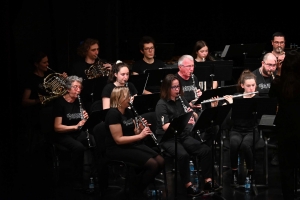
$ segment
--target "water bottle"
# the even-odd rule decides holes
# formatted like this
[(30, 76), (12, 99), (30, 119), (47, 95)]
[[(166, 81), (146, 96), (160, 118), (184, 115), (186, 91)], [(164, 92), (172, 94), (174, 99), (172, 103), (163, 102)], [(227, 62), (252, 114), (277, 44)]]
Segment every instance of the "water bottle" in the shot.
[(194, 180), (194, 184), (198, 189), (199, 187), (199, 181), (198, 177), (195, 177)]
[(160, 190), (148, 190), (147, 195), (149, 197), (157, 197), (155, 196), (159, 197), (163, 195), (161, 194), (164, 193)]
[(92, 176), (90, 179), (89, 187), (89, 191), (90, 193), (94, 192), (94, 181)]
[(194, 166), (193, 161), (190, 161), (189, 165), (190, 169), (190, 174), (192, 175), (194, 171)]
[(250, 193), (250, 188), (251, 182), (249, 178), (250, 177), (246, 177), (245, 184), (245, 193), (248, 194)]

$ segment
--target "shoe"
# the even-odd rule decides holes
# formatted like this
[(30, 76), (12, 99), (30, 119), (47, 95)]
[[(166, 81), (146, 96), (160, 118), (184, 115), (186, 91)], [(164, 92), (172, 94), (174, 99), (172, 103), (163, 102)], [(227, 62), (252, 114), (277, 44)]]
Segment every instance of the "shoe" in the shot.
[(236, 187), (240, 186), (238, 184), (238, 171), (236, 170), (232, 170), (232, 171), (231, 186)]
[(276, 153), (271, 161), (271, 164), (274, 166), (278, 166), (279, 164), (278, 156)]
[(201, 191), (196, 187), (192, 185), (190, 185), (187, 189), (187, 195), (192, 197), (196, 197), (201, 195), (205, 192), (203, 191)]
[(219, 190), (223, 189), (223, 187), (219, 185), (215, 180), (214, 182), (214, 186), (213, 188), (212, 181), (209, 181), (205, 183), (204, 187), (204, 191), (207, 193), (215, 191), (221, 191)]

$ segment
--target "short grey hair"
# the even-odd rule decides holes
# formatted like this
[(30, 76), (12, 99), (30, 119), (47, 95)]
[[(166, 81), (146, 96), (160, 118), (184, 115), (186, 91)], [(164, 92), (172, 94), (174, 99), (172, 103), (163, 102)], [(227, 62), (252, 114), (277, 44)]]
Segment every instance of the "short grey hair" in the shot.
[(190, 55), (185, 55), (181, 56), (178, 60), (178, 66), (181, 66), (184, 60), (189, 59), (187, 60), (194, 61), (194, 58)]
[(66, 79), (66, 81), (65, 86), (66, 84), (67, 89), (71, 89), (72, 83), (76, 81), (81, 83), (82, 84), (83, 79), (80, 77), (73, 75), (72, 76), (68, 76)]

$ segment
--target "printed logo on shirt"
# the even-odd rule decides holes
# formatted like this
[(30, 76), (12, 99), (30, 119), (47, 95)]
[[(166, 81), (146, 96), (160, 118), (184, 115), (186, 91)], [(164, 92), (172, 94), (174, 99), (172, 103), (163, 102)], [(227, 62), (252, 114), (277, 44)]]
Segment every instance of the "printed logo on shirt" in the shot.
[(183, 86), (183, 92), (187, 92), (186, 91), (188, 92), (193, 91), (196, 89), (195, 86), (191, 85), (189, 86)]
[(133, 124), (133, 122), (132, 117), (131, 119), (123, 120), (123, 123), (125, 126), (129, 126)]
[(65, 116), (70, 120), (77, 119), (81, 119), (81, 114), (79, 113), (69, 113)]
[(261, 83), (257, 86), (261, 89), (270, 89), (270, 83), (264, 84), (266, 83)]

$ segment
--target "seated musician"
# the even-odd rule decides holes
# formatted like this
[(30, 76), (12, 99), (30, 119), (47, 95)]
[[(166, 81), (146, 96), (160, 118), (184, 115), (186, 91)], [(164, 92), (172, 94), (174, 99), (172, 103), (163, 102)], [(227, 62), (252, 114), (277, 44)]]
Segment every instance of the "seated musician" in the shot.
[(56, 99), (54, 103), (53, 113), (54, 115), (54, 130), (57, 134), (57, 142), (62, 145), (68, 149), (72, 152), (72, 166), (73, 188), (79, 190), (88, 188), (88, 183), (90, 176), (89, 174), (83, 176), (83, 164), (90, 164), (93, 162), (89, 159), (89, 163), (83, 163), (84, 155), (86, 155), (88, 159), (92, 157), (88, 147), (95, 146), (94, 136), (89, 135), (89, 142), (87, 139), (87, 133), (81, 129), (84, 125), (89, 117), (87, 112), (84, 109), (79, 98), (82, 88), (82, 78), (75, 76), (69, 76), (66, 80), (67, 94), (64, 95)]
[(135, 95), (136, 96), (138, 92), (134, 85), (130, 82), (128, 82), (129, 76), (129, 68), (127, 64), (122, 62), (121, 63), (117, 63), (117, 64), (113, 66), (112, 73), (111, 72), (108, 78), (108, 82), (104, 88), (103, 87), (102, 96), (102, 102), (103, 110), (106, 109), (110, 108), (110, 97), (113, 89), (118, 86), (125, 86), (129, 88), (131, 99), (132, 102)]
[[(243, 152), (245, 156), (246, 165), (248, 172), (246, 177), (251, 177), (253, 170), (253, 163), (254, 161), (252, 149), (253, 143), (253, 129), (256, 124), (254, 124), (253, 120), (250, 121), (246, 119), (241, 119), (237, 120), (232, 120), (232, 127), (229, 133), (230, 145), (230, 156), (232, 172), (232, 176), (231, 185), (236, 187), (238, 185), (237, 181), (238, 169), (238, 155), (239, 151)], [(249, 93), (249, 94), (236, 97), (237, 98), (259, 98), (259, 95), (255, 94), (257, 87), (256, 80), (256, 76), (250, 71), (246, 68), (241, 74), (238, 80), (238, 91), (242, 92), (234, 95)], [(259, 140), (258, 134), (258, 130), (256, 130), (255, 137), (258, 142), (258, 138)]]
[[(211, 165), (212, 161), (211, 148), (190, 136), (190, 132), (191, 128), (195, 122), (195, 120), (198, 116), (194, 111), (193, 114), (184, 132), (180, 134), (177, 143), (178, 152), (177, 150), (178, 164), (179, 172), (183, 183), (186, 188), (188, 196), (198, 196), (204, 193), (194, 186), (193, 185), (190, 179), (190, 171), (189, 167), (190, 155), (198, 156), (200, 159), (200, 165), (202, 170), (202, 174), (205, 180), (205, 183), (203, 188), (206, 192), (217, 191), (222, 188), (215, 182), (213, 187), (212, 181), (211, 176), (212, 178)], [(168, 74), (164, 79), (162, 83), (160, 95), (161, 95), (161, 99), (158, 102), (155, 109), (157, 120), (157, 128), (156, 135), (159, 141), (160, 141), (163, 135), (168, 128), (172, 119), (181, 115), (187, 112), (193, 112), (183, 95), (181, 84), (177, 76), (173, 74)], [(175, 145), (174, 138), (170, 138), (170, 139), (161, 143), (161, 147), (172, 156), (175, 156)]]
[[(108, 158), (115, 160), (121, 160), (125, 162), (129, 162), (139, 166), (144, 169), (139, 179), (134, 187), (130, 189), (130, 194), (137, 196), (137, 199), (141, 199), (145, 194), (143, 194), (149, 183), (153, 181), (156, 176), (160, 173), (164, 166), (164, 159), (158, 153), (147, 146), (139, 142), (152, 133), (148, 126), (146, 120), (142, 119), (144, 123), (135, 121), (133, 113), (128, 107), (129, 105), (131, 95), (128, 87), (122, 86), (115, 86), (111, 92), (110, 107), (106, 116), (105, 121), (106, 133), (107, 133), (105, 142), (106, 146), (106, 154)], [(143, 123), (147, 125), (145, 128)]]

